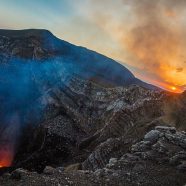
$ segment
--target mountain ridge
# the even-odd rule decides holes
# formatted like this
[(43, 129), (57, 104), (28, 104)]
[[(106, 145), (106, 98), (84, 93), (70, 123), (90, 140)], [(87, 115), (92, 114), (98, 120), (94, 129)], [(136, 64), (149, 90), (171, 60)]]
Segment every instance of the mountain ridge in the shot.
[[(144, 82), (138, 79), (125, 67), (116, 61), (101, 54), (92, 50), (90, 50), (84, 47), (74, 45), (70, 43), (60, 39), (53, 35), (50, 31), (42, 29), (36, 29), (14, 30), (8, 30), (0, 29), (0, 36), (8, 37), (11, 40), (21, 39), (25, 38), (29, 45), (33, 47), (35, 50), (35, 60), (41, 59), (45, 56), (47, 60), (50, 57), (61, 56), (65, 59), (72, 57), (74, 68), (78, 68), (83, 71), (80, 75), (89, 73), (90, 77), (89, 78), (93, 79), (97, 78), (96, 75), (99, 76), (97, 83), (103, 81), (102, 85), (105, 84), (117, 86), (126, 86), (132, 84), (138, 84), (141, 86), (152, 89), (160, 89), (153, 85)], [(29, 48), (25, 42), (22, 47), (20, 43), (20, 49), (12, 49), (14, 50), (13, 56), (17, 56), (23, 58), (26, 56), (28, 59), (32, 57), (31, 55), (33, 52)], [(31, 39), (33, 39), (35, 43), (39, 41), (34, 48), (34, 45), (30, 38), (31, 37), (36, 37)], [(21, 50), (20, 55), (17, 55), (19, 50)]]

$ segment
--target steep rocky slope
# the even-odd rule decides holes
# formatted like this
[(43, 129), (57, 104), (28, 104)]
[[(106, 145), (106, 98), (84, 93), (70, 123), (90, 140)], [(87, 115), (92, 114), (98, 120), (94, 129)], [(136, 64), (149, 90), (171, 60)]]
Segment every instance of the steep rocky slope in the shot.
[[(162, 91), (150, 85), (141, 83), (126, 69), (114, 61), (92, 51), (69, 44), (54, 37), (50, 32), (43, 30), (7, 31), (0, 29), (0, 98), (1, 102), (0, 109), (0, 163), (4, 163), (0, 171), (0, 185), (119, 185), (184, 185), (186, 181), (185, 173), (186, 147), (186, 134), (180, 130), (185, 130), (185, 117), (183, 113), (185, 109), (185, 93), (177, 95)], [(6, 165), (12, 165), (6, 169)]]

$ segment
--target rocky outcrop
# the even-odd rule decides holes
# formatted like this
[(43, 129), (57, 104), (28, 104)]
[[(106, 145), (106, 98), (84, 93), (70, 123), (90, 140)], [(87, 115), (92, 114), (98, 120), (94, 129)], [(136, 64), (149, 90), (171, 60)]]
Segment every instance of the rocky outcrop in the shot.
[(163, 162), (165, 163), (166, 162), (171, 165), (174, 166), (181, 171), (185, 171), (184, 166), (185, 166), (186, 152), (186, 133), (184, 132), (177, 132), (175, 128), (173, 127), (167, 127), (157, 126), (156, 128), (145, 135), (144, 140), (136, 144), (131, 147), (131, 152), (135, 155), (137, 155), (140, 159), (144, 160), (148, 160), (155, 161), (159, 163)]

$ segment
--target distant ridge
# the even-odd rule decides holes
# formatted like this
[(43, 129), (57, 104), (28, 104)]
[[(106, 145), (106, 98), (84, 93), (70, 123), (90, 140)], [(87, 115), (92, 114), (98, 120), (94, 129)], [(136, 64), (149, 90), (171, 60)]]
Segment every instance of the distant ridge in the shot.
[(35, 35), (40, 36), (38, 35), (42, 36), (44, 34), (49, 34), (53, 35), (52, 34), (50, 31), (43, 29), (32, 29), (16, 30), (12, 30), (0, 29), (0, 34), (1, 36), (12, 37), (16, 37), (31, 36)]

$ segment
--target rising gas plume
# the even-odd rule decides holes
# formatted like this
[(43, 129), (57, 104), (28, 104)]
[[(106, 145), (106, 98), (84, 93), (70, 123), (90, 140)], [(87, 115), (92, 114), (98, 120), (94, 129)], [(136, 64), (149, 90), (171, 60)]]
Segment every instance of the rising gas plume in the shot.
[(45, 103), (42, 100), (42, 96), (46, 93), (48, 88), (52, 85), (53, 86), (58, 83), (60, 78), (65, 75), (69, 75), (63, 71), (68, 67), (63, 64), (59, 63), (57, 58), (55, 59), (50, 59), (54, 62), (52, 64), (49, 60), (42, 62), (44, 63), (40, 63), (33, 61), (26, 61), (18, 59), (12, 59), (7, 66), (7, 64), (1, 64), (0, 73), (1, 74), (0, 81), (0, 102), (1, 100), (0, 109), (0, 167), (9, 167), (12, 163), (17, 149), (19, 145), (21, 136), (23, 133), (23, 129), (30, 123), (33, 127), (42, 121), (45, 107)]
[(131, 30), (128, 36), (130, 36), (123, 42), (127, 42), (127, 47), (131, 55), (132, 55), (144, 66), (144, 70), (154, 73), (158, 74), (160, 79), (167, 83), (167, 88), (173, 91), (181, 91), (181, 86), (185, 84), (185, 57), (186, 43), (184, 37), (186, 36), (186, 32), (184, 24), (179, 21), (183, 18), (185, 9), (186, 1), (180, 0), (176, 1), (172, 0), (162, 0), (156, 1), (140, 0), (142, 1), (133, 0), (129, 4), (136, 17), (136, 22), (134, 26)]
[(89, 0), (90, 14), (86, 14), (87, 17), (98, 26), (119, 45), (121, 50), (114, 57), (118, 56), (120, 61), (123, 61), (138, 70), (134, 73), (141, 78), (171, 91), (176, 92), (181, 92), (185, 89), (186, 79), (186, 57), (185, 53), (186, 47), (186, 28), (185, 19), (186, 13), (185, 9), (186, 5), (186, 1), (182, 0), (121, 0), (115, 1), (107, 0), (99, 1)]

